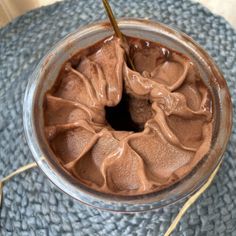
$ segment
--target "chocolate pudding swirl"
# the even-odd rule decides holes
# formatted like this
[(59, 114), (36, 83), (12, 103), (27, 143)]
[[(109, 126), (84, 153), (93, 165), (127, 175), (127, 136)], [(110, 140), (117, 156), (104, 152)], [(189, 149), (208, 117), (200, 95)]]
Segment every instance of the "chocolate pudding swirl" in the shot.
[[(102, 192), (123, 195), (135, 195), (153, 192), (168, 187), (186, 176), (208, 152), (210, 148), (212, 135), (212, 98), (210, 93), (200, 76), (196, 67), (190, 59), (181, 54), (156, 43), (134, 38), (127, 38), (127, 43), (125, 47), (118, 38), (112, 36), (88, 48), (82, 50), (64, 64), (54, 86), (45, 95), (44, 113), (45, 121), (45, 134), (51, 148), (62, 166), (81, 183), (91, 188)], [(128, 50), (135, 67), (135, 71), (128, 67), (125, 58), (124, 48)]]

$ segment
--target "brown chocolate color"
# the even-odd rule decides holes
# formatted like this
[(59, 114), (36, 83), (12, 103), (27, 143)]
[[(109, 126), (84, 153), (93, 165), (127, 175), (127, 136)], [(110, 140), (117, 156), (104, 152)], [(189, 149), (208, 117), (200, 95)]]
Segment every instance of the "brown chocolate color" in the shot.
[[(45, 134), (50, 146), (63, 167), (82, 183), (89, 187), (102, 192), (124, 195), (135, 195), (153, 192), (167, 187), (180, 180), (189, 173), (208, 152), (210, 148), (212, 136), (212, 96), (200, 76), (196, 67), (189, 58), (162, 45), (140, 39), (127, 37), (127, 41), (125, 45), (117, 38), (113, 36), (103, 40), (88, 48), (82, 50), (65, 63), (54, 86), (45, 95), (44, 111), (45, 123)], [(127, 50), (135, 66), (135, 72), (126, 65), (124, 50)]]

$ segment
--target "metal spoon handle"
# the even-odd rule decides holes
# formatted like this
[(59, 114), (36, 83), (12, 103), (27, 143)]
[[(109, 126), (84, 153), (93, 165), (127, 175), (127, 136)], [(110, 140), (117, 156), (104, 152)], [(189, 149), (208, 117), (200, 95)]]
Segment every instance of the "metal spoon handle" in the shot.
[[(112, 26), (114, 30), (116, 36), (122, 40), (124, 42), (125, 40), (122, 33), (121, 32), (119, 28), (116, 20), (112, 10), (108, 1), (109, 0), (102, 0), (106, 11)], [(134, 64), (133, 63), (127, 52), (125, 53), (128, 66), (133, 70), (135, 70)]]
[(108, 1), (109, 0), (102, 0), (108, 16), (111, 23), (115, 32), (115, 35), (119, 38), (123, 40), (123, 36), (119, 28), (116, 20), (112, 10)]

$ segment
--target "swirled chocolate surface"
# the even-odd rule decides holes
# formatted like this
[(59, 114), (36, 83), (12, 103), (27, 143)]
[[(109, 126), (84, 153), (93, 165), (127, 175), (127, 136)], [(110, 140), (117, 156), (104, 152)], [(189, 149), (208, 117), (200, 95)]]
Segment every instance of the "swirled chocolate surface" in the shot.
[[(190, 59), (181, 54), (156, 43), (134, 38), (128, 38), (125, 47), (117, 37), (110, 37), (88, 48), (83, 49), (65, 63), (54, 86), (46, 93), (44, 106), (45, 128), (45, 134), (49, 144), (61, 165), (84, 185), (102, 192), (125, 195), (135, 195), (157, 191), (173, 184), (186, 176), (209, 151), (212, 137), (212, 98), (210, 93), (200, 76), (196, 67)], [(129, 68), (126, 63), (124, 50), (128, 50), (135, 67), (135, 71)]]

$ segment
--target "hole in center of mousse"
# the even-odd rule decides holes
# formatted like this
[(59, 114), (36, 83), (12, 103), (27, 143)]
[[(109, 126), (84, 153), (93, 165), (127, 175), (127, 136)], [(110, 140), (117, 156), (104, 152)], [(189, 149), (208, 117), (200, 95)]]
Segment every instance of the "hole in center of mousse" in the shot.
[(128, 131), (139, 132), (143, 131), (146, 122), (152, 115), (150, 102), (147, 100), (141, 100), (130, 96), (124, 92), (123, 93), (122, 98), (119, 104), (113, 107), (105, 107), (106, 115), (106, 119), (107, 121), (114, 130), (121, 131)]

